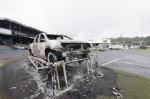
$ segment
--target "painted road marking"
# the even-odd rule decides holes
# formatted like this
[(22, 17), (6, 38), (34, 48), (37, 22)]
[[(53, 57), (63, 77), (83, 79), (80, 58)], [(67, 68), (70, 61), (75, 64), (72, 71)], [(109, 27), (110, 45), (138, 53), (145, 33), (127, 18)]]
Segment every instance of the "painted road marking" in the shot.
[(114, 61), (115, 62), (125, 64), (129, 65), (133, 65), (143, 67), (150, 67), (150, 66), (141, 65), (137, 64), (124, 62)]
[(0, 50), (0, 52), (7, 52), (18, 51), (24, 51), (22, 50)]
[[(117, 58), (117, 59), (110, 61), (101, 65), (102, 66), (106, 66), (104, 65), (110, 64), (114, 62), (125, 64), (138, 66), (143, 67), (150, 67), (150, 66), (142, 65), (132, 63), (122, 62), (117, 61), (121, 59), (125, 59), (127, 58)], [(131, 59), (126, 59), (128, 60), (133, 60), (145, 62), (149, 62), (150, 61), (141, 60)]]
[(144, 62), (149, 62), (150, 64), (150, 61), (140, 60), (142, 59), (134, 59), (136, 58), (132, 59), (122, 58), (123, 59), (132, 60)]
[(117, 59), (110, 61), (101, 65), (102, 66), (104, 66), (111, 63), (121, 59), (123, 58), (117, 58)]

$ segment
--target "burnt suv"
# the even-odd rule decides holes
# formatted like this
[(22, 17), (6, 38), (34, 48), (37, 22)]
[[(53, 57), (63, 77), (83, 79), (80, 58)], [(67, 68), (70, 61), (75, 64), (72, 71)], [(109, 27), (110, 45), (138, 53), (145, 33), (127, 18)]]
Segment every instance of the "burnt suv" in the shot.
[(90, 53), (89, 47), (90, 49), (90, 45), (89, 43), (84, 41), (74, 40), (71, 38), (67, 36), (63, 35), (59, 35), (51, 34), (42, 33), (38, 35), (34, 38), (33, 44), (32, 42), (29, 46), (29, 51), (30, 55), (37, 56), (35, 57), (40, 57), (45, 59), (49, 62), (61, 61), (62, 60), (67, 61), (71, 61), (75, 59), (81, 59), (86, 58), (88, 57), (88, 53)]

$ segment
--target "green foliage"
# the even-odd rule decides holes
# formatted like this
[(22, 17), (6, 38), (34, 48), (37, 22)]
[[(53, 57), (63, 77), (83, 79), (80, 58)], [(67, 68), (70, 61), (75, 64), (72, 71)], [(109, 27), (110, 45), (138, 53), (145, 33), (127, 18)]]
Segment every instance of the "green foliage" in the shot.
[(149, 46), (150, 46), (150, 36), (146, 36), (148, 37), (132, 37), (134, 38), (128, 37), (122, 37), (114, 38), (110, 38), (113, 45), (114, 44), (122, 44), (135, 45), (140, 45), (140, 41), (143, 41), (144, 43), (145, 44)]
[(150, 95), (149, 93), (150, 91), (150, 79), (140, 76), (139, 76), (125, 72), (120, 72), (122, 71), (115, 70), (117, 73), (118, 77), (118, 81), (119, 87), (123, 92), (124, 99), (149, 99)]
[(146, 49), (146, 47), (147, 46), (144, 45), (140, 46), (140, 49)]
[(145, 41), (147, 45), (150, 45), (150, 36), (149, 36), (145, 38)]
[[(122, 92), (123, 90), (123, 98), (119, 98), (122, 99), (149, 99), (150, 97), (150, 93), (149, 95), (150, 89), (150, 79), (148, 78), (144, 78), (146, 77), (139, 76), (125, 72), (119, 71), (120, 70), (116, 70), (112, 69), (117, 73), (118, 79), (118, 87), (119, 87)], [(98, 95), (96, 99), (119, 99), (115, 96), (112, 96), (110, 97), (102, 95)]]

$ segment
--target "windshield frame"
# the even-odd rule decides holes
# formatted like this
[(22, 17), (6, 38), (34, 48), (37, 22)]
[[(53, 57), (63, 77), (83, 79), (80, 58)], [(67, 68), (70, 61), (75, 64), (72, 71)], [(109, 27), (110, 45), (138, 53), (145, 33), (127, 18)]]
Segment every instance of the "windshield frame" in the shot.
[[(58, 37), (62, 38), (60, 40), (66, 40), (64, 39), (63, 38), (64, 37), (69, 39), (67, 40), (73, 40), (73, 39), (65, 35), (57, 35), (53, 34), (55, 35), (51, 34), (48, 34), (46, 35), (49, 40), (53, 40), (57, 40)], [(51, 38), (52, 39), (50, 39), (50, 38)]]

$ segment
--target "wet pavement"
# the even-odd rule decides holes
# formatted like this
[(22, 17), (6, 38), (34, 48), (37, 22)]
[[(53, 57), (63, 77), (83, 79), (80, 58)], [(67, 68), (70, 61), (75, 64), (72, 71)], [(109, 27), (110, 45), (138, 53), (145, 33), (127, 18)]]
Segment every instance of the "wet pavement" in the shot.
[(0, 52), (0, 60), (4, 60), (16, 58), (26, 57), (28, 53), (28, 51), (26, 50), (17, 50), (19, 51), (14, 51), (4, 52)]
[(120, 50), (121, 51), (116, 50), (115, 51), (111, 51), (99, 52), (95, 52), (96, 55), (98, 55), (99, 61), (99, 65), (106, 67), (112, 68), (120, 70), (131, 73), (142, 76), (150, 78), (150, 51), (136, 50), (122, 50), (124, 51)]

